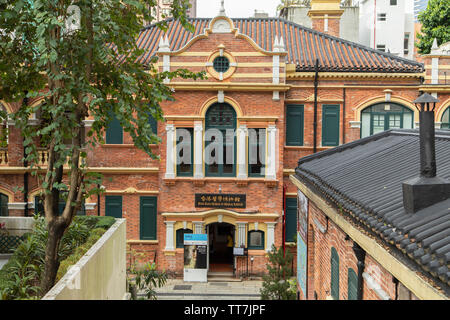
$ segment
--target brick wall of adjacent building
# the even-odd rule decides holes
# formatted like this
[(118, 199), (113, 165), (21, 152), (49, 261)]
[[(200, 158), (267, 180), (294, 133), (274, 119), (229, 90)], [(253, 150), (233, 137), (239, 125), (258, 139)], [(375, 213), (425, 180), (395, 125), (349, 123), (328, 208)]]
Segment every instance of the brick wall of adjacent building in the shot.
[[(339, 257), (339, 300), (348, 300), (348, 272), (349, 268), (353, 269), (356, 274), (358, 274), (357, 259), (353, 250), (354, 241), (319, 209), (313, 201), (309, 200), (308, 218), (309, 222), (308, 237), (308, 271), (307, 275), (308, 291), (308, 299), (312, 300), (316, 299), (321, 300), (329, 299), (331, 295), (331, 254), (332, 248), (335, 248)], [(390, 300), (400, 299), (399, 293), (399, 287), (408, 292), (410, 299), (417, 299), (414, 295), (400, 283), (396, 283), (394, 277), (370, 255), (366, 254), (364, 262), (365, 265), (364, 270), (381, 288)], [(363, 282), (363, 300), (381, 300), (382, 296), (372, 289), (365, 279)], [(301, 295), (301, 299), (306, 298)], [(326, 229), (321, 231), (320, 228)]]

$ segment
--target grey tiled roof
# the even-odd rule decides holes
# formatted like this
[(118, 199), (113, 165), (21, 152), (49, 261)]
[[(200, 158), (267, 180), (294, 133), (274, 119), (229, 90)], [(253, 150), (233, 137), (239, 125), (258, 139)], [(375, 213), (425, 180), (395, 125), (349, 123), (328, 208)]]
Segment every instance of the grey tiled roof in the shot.
[[(390, 130), (300, 159), (296, 171), (296, 177), (337, 207), (342, 208), (341, 214), (346, 216), (387, 244), (429, 277), (449, 295), (450, 273), (449, 267), (450, 251), (450, 198), (413, 214), (406, 213), (403, 206), (402, 183), (419, 175), (420, 171), (419, 136), (417, 130)], [(436, 159), (438, 176), (450, 180), (450, 131), (436, 131)]]

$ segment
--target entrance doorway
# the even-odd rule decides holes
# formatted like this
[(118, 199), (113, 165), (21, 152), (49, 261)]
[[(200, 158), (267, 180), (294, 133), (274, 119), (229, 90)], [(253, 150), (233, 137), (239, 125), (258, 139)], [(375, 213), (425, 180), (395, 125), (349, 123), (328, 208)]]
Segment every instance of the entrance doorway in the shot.
[(208, 225), (209, 251), (209, 272), (233, 272), (233, 265), (234, 261), (233, 256), (233, 251), (235, 235), (235, 228), (233, 225), (225, 223), (215, 223)]

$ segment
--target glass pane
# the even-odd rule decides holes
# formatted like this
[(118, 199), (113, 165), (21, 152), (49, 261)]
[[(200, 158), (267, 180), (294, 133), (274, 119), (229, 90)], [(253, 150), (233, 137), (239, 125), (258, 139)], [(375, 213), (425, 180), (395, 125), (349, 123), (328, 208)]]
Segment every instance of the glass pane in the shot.
[(252, 247), (257, 247), (262, 246), (262, 233), (260, 232), (250, 232), (249, 238), (250, 237), (249, 245)]
[(407, 112), (403, 113), (403, 128), (406, 129), (412, 129), (413, 127), (413, 113), (411, 112)]
[(384, 131), (384, 126), (385, 128), (384, 121), (384, 115), (373, 115), (372, 122), (373, 134), (375, 134)]
[(363, 112), (362, 114), (361, 121), (361, 138), (367, 137), (370, 136), (370, 113)]
[(389, 117), (389, 129), (397, 129), (401, 128), (401, 115), (396, 115), (390, 114)]
[(444, 112), (441, 122), (441, 129), (450, 129), (450, 108), (446, 108), (448, 109)]

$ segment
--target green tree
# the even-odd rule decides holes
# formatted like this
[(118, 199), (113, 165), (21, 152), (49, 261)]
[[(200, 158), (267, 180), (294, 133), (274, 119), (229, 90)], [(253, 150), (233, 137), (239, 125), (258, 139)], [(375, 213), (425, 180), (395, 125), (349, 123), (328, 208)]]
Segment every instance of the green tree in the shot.
[(260, 291), (262, 300), (292, 300), (296, 299), (296, 286), (295, 281), (291, 281), (292, 273), (291, 267), (293, 256), (288, 250), (284, 255), (282, 246), (278, 249), (273, 245), (271, 250), (268, 255), (269, 257), (269, 264), (265, 265), (267, 266), (268, 274), (264, 275), (262, 287)]
[(416, 35), (417, 39), (416, 46), (420, 54), (429, 54), (434, 40), (436, 37), (438, 45), (440, 45), (449, 41), (450, 41), (450, 0), (429, 0), (426, 10), (425, 10), (419, 14), (418, 19), (422, 25), (420, 33)]
[[(45, 251), (45, 266), (40, 285), (43, 295), (53, 286), (59, 265), (58, 250), (62, 237), (84, 199), (100, 191), (97, 187), (102, 180), (99, 174), (87, 172), (84, 159), (88, 149), (104, 142), (103, 137), (105, 129), (114, 116), (131, 136), (135, 145), (153, 158), (158, 157), (150, 150), (150, 144), (158, 143), (159, 139), (151, 129), (148, 119), (152, 116), (159, 121), (163, 119), (160, 102), (173, 99), (171, 89), (163, 83), (165, 78), (201, 78), (203, 74), (195, 74), (183, 69), (167, 72), (158, 72), (155, 56), (145, 68), (137, 60), (145, 52), (137, 47), (137, 38), (143, 27), (154, 20), (150, 10), (157, 5), (156, 0), (0, 0), (0, 96), (3, 100), (21, 103), (20, 107), (10, 116), (23, 135), (25, 151), (24, 162), (31, 166), (44, 192), (44, 208), (48, 229), (48, 239)], [(171, 6), (172, 16), (188, 29), (193, 30), (186, 17), (186, 11), (189, 6), (188, 0), (174, 0)], [(36, 169), (39, 164), (37, 145), (46, 149), (48, 153), (48, 164), (41, 175)], [(95, 119), (88, 132), (86, 141), (82, 140), (84, 121), (89, 115)], [(27, 98), (43, 97), (43, 102), (38, 106), (32, 107), (26, 103)], [(62, 214), (58, 216), (58, 204), (61, 193), (67, 201)], [(31, 114), (39, 115), (40, 121), (38, 126), (27, 125)], [(167, 30), (167, 22), (161, 22), (156, 25), (163, 30)], [(0, 110), (0, 118), (6, 119), (5, 112)], [(64, 163), (69, 167), (66, 175), (63, 169)]]

